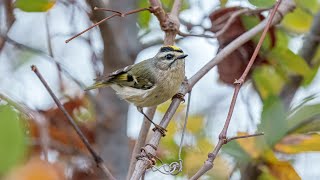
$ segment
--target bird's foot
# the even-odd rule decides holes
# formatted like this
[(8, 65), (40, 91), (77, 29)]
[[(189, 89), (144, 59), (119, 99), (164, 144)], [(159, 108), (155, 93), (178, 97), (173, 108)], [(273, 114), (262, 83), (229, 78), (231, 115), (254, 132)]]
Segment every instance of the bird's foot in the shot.
[(159, 125), (155, 124), (154, 125), (155, 127), (151, 130), (155, 131), (159, 131), (161, 133), (162, 137), (165, 137), (166, 134), (164, 134), (168, 131), (166, 129)]
[(185, 102), (184, 95), (185, 94), (179, 93), (175, 94), (172, 98), (172, 101), (175, 97), (176, 98), (180, 99), (183, 103)]

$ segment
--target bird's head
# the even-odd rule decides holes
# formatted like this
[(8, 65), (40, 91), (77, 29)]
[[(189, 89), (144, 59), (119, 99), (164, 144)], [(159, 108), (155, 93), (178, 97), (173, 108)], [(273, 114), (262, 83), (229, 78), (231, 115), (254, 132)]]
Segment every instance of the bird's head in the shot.
[(156, 66), (161, 69), (163, 70), (174, 69), (177, 67), (183, 66), (184, 68), (184, 59), (189, 55), (184, 54), (184, 53), (179, 47), (173, 46), (162, 46), (159, 51), (154, 58), (156, 61)]

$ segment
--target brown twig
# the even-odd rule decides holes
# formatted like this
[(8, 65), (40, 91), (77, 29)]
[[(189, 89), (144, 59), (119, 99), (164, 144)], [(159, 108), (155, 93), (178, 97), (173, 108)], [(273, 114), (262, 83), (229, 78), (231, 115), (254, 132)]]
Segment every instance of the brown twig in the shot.
[[(218, 153), (224, 144), (229, 143), (227, 142), (231, 141), (226, 138), (229, 125), (230, 124), (234, 109), (239, 92), (254, 62), (259, 52), (263, 42), (275, 16), (279, 6), (281, 4), (281, 0), (278, 0), (278, 1), (272, 11), (265, 27), (257, 45), (253, 54), (245, 70), (239, 79), (235, 81), (235, 87), (234, 92), (227, 117), (223, 128), (220, 134), (219, 135), (219, 139), (218, 144), (215, 148), (212, 153), (209, 153), (208, 158), (200, 169), (191, 179), (192, 180), (198, 179), (213, 167), (213, 162), (216, 157), (217, 157)], [(253, 135), (249, 136), (242, 136), (231, 138), (231, 140), (242, 138), (250, 137)]]
[(31, 68), (45, 87), (46, 89), (49, 93), (58, 107), (64, 114), (84, 144), (92, 156), (97, 165), (105, 174), (109, 179), (114, 180), (116, 180), (115, 179), (105, 165), (102, 158), (97, 154), (91, 146), (88, 140), (82, 132), (81, 130), (71, 116), (66, 110), (58, 99), (53, 92), (43, 77), (40, 73), (35, 65), (32, 65)]
[[(45, 26), (47, 39), (48, 51), (50, 57), (54, 58), (53, 50), (52, 45), (50, 29), (49, 23), (50, 15), (49, 17), (50, 10), (48, 13), (47, 11), (46, 18)], [(60, 91), (63, 92), (64, 90), (62, 75), (61, 69), (62, 69), (59, 63), (55, 63), (58, 71), (58, 80), (59, 78)]]
[(101, 10), (106, 11), (113, 12), (115, 13), (111, 15), (94, 24), (88, 28), (84, 30), (76, 35), (66, 40), (65, 43), (67, 43), (81, 35), (93, 28), (110, 19), (117, 16), (118, 17), (124, 17), (128, 15), (129, 15), (143, 11), (150, 11), (151, 13), (151, 9), (149, 8), (141, 8), (134, 10), (123, 13), (119, 11), (103, 8), (99, 8), (95, 7), (94, 10)]
[(229, 138), (226, 138), (226, 142), (224, 143), (227, 143), (234, 140), (239, 139), (248, 138), (260, 136), (264, 135), (264, 133), (262, 132), (260, 133), (258, 133), (250, 135), (237, 136)]

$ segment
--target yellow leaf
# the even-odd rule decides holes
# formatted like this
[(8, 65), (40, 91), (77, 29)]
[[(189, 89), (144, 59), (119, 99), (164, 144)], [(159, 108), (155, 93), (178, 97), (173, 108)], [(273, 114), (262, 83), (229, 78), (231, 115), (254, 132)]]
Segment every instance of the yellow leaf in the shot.
[[(278, 160), (272, 150), (268, 150), (263, 153), (263, 159), (267, 167), (269, 173), (273, 176), (278, 180), (299, 180), (301, 179), (292, 166), (288, 161), (282, 161)], [(265, 172), (267, 171), (262, 168), (260, 169)]]
[(277, 163), (268, 165), (270, 170), (271, 174), (279, 180), (299, 180), (301, 179), (294, 169), (291, 165), (290, 163), (286, 162), (278, 161)]
[[(157, 107), (157, 111), (164, 114), (167, 110), (169, 107), (171, 103), (171, 100), (169, 100), (163, 103)], [(184, 104), (180, 104), (180, 105), (177, 110), (176, 113), (180, 113), (181, 112), (184, 110), (185, 106)]]
[[(251, 138), (237, 139), (238, 144), (244, 149), (244, 151), (248, 153), (251, 157), (255, 159), (259, 157), (261, 153), (261, 150), (257, 147), (256, 138), (254, 137)], [(236, 135), (240, 136), (249, 135), (246, 133), (242, 132), (238, 132), (238, 134)]]
[[(197, 143), (194, 148), (186, 150), (186, 152), (184, 160), (184, 170), (189, 176), (195, 174), (203, 164), (204, 162), (207, 158), (208, 153), (212, 151), (214, 147), (212, 143), (206, 138), (201, 138)], [(214, 164), (215, 164), (212, 170), (211, 170), (206, 174), (208, 175), (212, 178), (219, 179), (229, 179), (229, 176), (231, 172), (231, 168), (229, 167), (227, 162), (222, 158), (219, 156), (215, 159)]]
[(188, 119), (187, 130), (192, 133), (197, 133), (202, 130), (203, 130), (204, 121), (203, 116), (199, 115), (194, 115), (196, 116), (190, 116)]
[(283, 26), (288, 29), (294, 32), (298, 33), (302, 33), (307, 32), (310, 28), (312, 21), (313, 17), (309, 14), (300, 8), (296, 8), (294, 12), (289, 14), (285, 16), (283, 21), (282, 22)]
[(307, 135), (298, 134), (294, 134), (286, 137), (280, 142), (277, 144), (276, 144), (275, 148), (276, 150), (284, 153), (291, 154), (300, 153), (310, 151), (320, 151), (320, 136), (319, 134)]

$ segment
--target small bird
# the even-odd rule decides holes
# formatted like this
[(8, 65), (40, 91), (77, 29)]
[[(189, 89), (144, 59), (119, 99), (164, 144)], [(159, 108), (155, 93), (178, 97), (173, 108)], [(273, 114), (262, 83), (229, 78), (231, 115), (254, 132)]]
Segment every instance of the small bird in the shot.
[(143, 111), (143, 107), (149, 107), (158, 105), (173, 97), (178, 91), (185, 77), (185, 59), (187, 56), (179, 47), (173, 46), (163, 46), (154, 57), (118, 70), (108, 75), (95, 79), (96, 83), (84, 90), (88, 90), (111, 86), (121, 98), (135, 105), (140, 113), (141, 113), (150, 121), (154, 124), (156, 128), (163, 131), (164, 129), (160, 126), (154, 123)]

